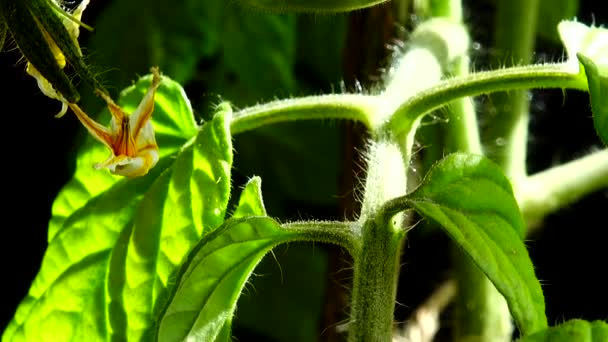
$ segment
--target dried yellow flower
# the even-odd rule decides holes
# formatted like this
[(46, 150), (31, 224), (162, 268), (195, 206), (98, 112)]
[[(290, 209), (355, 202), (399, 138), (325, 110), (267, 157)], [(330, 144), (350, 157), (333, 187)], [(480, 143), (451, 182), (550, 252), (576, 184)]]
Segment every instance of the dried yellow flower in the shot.
[(107, 168), (113, 173), (131, 178), (145, 175), (159, 161), (159, 150), (155, 138), (154, 129), (151, 122), (151, 118), (154, 108), (154, 97), (161, 80), (158, 68), (152, 68), (153, 80), (147, 92), (134, 113), (127, 114), (106, 94), (100, 91), (97, 92), (106, 102), (112, 116), (109, 128), (101, 125), (89, 117), (78, 105), (70, 103), (69, 107), (73, 110), (79, 120), (89, 132), (95, 138), (111, 150), (112, 155), (105, 161), (94, 165), (96, 169)]

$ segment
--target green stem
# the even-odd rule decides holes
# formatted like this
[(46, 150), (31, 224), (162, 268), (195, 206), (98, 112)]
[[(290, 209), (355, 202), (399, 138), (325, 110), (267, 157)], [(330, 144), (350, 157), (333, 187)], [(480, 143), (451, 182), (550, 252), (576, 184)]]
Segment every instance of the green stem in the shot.
[[(458, 151), (481, 154), (482, 150), (476, 114), (472, 99), (468, 97), (464, 97), (449, 104), (449, 121), (447, 125), (448, 131), (448, 146), (454, 151)], [(469, 71), (469, 61), (468, 57), (462, 57), (454, 64), (455, 73), (460, 76), (468, 75)]]
[(406, 177), (407, 169), (402, 160), (401, 151), (397, 143), (380, 138), (369, 146), (368, 168), (359, 226), (360, 230), (354, 233), (361, 237), (360, 249), (353, 255), (354, 267), (350, 324), (348, 330), (348, 341), (391, 341), (397, 282), (399, 271), (401, 244), (405, 235), (402, 228), (403, 216), (397, 214), (393, 207), (386, 209), (386, 203), (389, 199), (401, 196), (406, 192)]
[(531, 176), (515, 186), (516, 198), (530, 229), (538, 227), (537, 223), (545, 216), (559, 209), (576, 202), (586, 195), (598, 190), (608, 188), (608, 149), (604, 149), (579, 159), (554, 167)]
[(462, 250), (454, 247), (453, 251), (454, 269), (458, 291), (454, 305), (454, 341), (503, 342), (510, 341), (513, 329), (508, 306), (503, 297), (485, 275)]
[(231, 125), (231, 130), (234, 134), (238, 134), (270, 124), (300, 120), (323, 119), (343, 119), (359, 121), (369, 128), (373, 127), (371, 115), (378, 106), (379, 99), (374, 96), (370, 96), (355, 94), (344, 94), (342, 95), (333, 95), (313, 96), (282, 100), (275, 101), (247, 108), (235, 113)]
[(360, 247), (360, 240), (354, 233), (358, 231), (358, 222), (326, 221), (298, 221), (282, 224), (281, 228), (292, 231), (297, 231), (301, 233), (297, 237), (298, 241), (310, 241), (328, 243), (337, 245), (343, 248), (352, 255), (356, 254)]
[(388, 129), (396, 135), (400, 134), (408, 130), (412, 121), (421, 116), (446, 105), (450, 102), (459, 98), (469, 96), (474, 96), (501, 91), (520, 89), (545, 88), (566, 88), (587, 91), (586, 78), (581, 74), (576, 74), (571, 71), (571, 67), (564, 63), (550, 64), (523, 66), (475, 73), (442, 81), (436, 85), (415, 95), (402, 104), (386, 124)]
[(348, 338), (349, 342), (368, 341), (391, 341), (392, 337), (396, 292), (400, 261), (402, 241), (405, 236), (404, 230), (396, 230), (396, 226), (387, 220), (375, 220), (371, 219), (363, 222), (362, 233), (362, 242), (360, 251), (354, 257), (354, 274), (350, 323), (348, 330)]
[[(502, 93), (493, 95), (491, 100), (496, 109), (496, 113), (487, 132), (488, 141), (494, 145), (489, 148), (491, 158), (501, 165), (506, 175), (513, 180), (521, 179), (527, 175), (526, 165), (529, 113), (529, 101), (527, 91), (520, 90), (508, 94)], [(505, 52), (497, 63), (508, 66), (517, 65), (526, 65), (531, 62), (536, 34), (536, 23), (538, 14), (539, 0), (502, 0), (498, 2), (496, 22), (495, 49)]]

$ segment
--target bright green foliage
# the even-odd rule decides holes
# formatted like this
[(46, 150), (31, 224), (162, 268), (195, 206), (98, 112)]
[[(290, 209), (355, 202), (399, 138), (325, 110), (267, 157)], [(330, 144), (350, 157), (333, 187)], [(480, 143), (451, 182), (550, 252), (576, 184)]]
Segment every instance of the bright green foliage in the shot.
[[(608, 71), (604, 70), (602, 73), (593, 60), (585, 56), (582, 53), (577, 55), (584, 68), (587, 79), (589, 90), (591, 105), (593, 113), (593, 122), (598, 135), (605, 144), (608, 145)], [(606, 64), (602, 67), (606, 68)]]
[[(108, 190), (123, 178), (107, 172), (101, 172), (93, 168), (94, 163), (103, 161), (110, 155), (110, 151), (89, 135), (78, 153), (76, 170), (72, 179), (62, 190), (54, 202), (48, 237), (49, 242), (51, 242), (68, 217), (83, 206), (92, 198)], [(160, 157), (165, 158), (177, 152), (185, 142), (196, 134), (197, 126), (194, 120), (190, 104), (181, 86), (164, 76), (155, 97), (155, 107), (152, 120), (156, 135), (156, 139), (160, 149)], [(151, 81), (151, 75), (142, 78), (134, 85), (124, 90), (117, 102), (128, 114), (134, 111), (147, 90)], [(99, 117), (99, 121), (105, 123), (110, 121), (110, 113), (106, 108)]]
[(229, 126), (232, 111), (227, 104), (222, 104), (212, 121), (203, 126), (193, 144), (181, 151), (171, 168), (164, 172), (149, 189), (142, 201), (134, 218), (134, 222), (122, 270), (115, 271), (125, 273), (126, 283), (110, 283), (111, 292), (119, 301), (122, 294), (124, 310), (128, 315), (126, 324), (128, 340), (148, 340), (147, 335), (153, 324), (153, 312), (157, 305), (164, 305), (162, 298), (172, 283), (171, 276), (188, 251), (206, 234), (223, 223), (230, 190), (230, 175), (232, 160), (232, 148)]
[(520, 342), (596, 342), (601, 342), (608, 341), (608, 323), (601, 321), (595, 321), (591, 322), (575, 319), (533, 334), (517, 341)]
[[(131, 180), (121, 178), (86, 175), (84, 169), (91, 166), (89, 157), (104, 154), (91, 144), (86, 144), (81, 155), (88, 163), (80, 161), (74, 178), (64, 189), (55, 205), (55, 216), (50, 226), (50, 242), (39, 273), (34, 282), (27, 297), (19, 307), (14, 319), (4, 333), (3, 341), (105, 340), (109, 337), (120, 340), (145, 340), (151, 332), (154, 311), (165, 302), (166, 289), (177, 266), (202, 235), (223, 223), (229, 195), (232, 148), (229, 127), (231, 111), (227, 104), (220, 105), (214, 120), (204, 125), (194, 140), (175, 156), (179, 149), (197, 129), (192, 120), (192, 112), (181, 88), (170, 80), (165, 80), (157, 92), (157, 106), (153, 116), (153, 124), (158, 130), (158, 143), (162, 146), (160, 162), (147, 176)], [(125, 108), (134, 108), (147, 88), (149, 77), (134, 86), (121, 100)]]
[(496, 164), (480, 156), (459, 153), (448, 156), (436, 164), (428, 173), (420, 187), (408, 196), (410, 204), (424, 217), (436, 221), (448, 234), (472, 259), (505, 297), (511, 312), (523, 335), (526, 335), (547, 327), (544, 299), (540, 285), (535, 276), (533, 266), (522, 240), (524, 235), (524, 223), (513, 195), (510, 183)]
[(237, 300), (246, 282), (254, 268), (271, 248), (294, 237), (297, 232), (284, 230), (273, 220), (264, 216), (265, 212), (260, 193), (260, 178), (254, 178), (247, 185), (242, 194), (234, 216), (221, 227), (202, 239), (193, 251), (181, 270), (177, 280), (177, 290), (173, 295), (160, 321), (157, 339), (161, 341), (180, 341), (192, 338), (203, 341), (224, 340), (230, 333), (230, 327)]

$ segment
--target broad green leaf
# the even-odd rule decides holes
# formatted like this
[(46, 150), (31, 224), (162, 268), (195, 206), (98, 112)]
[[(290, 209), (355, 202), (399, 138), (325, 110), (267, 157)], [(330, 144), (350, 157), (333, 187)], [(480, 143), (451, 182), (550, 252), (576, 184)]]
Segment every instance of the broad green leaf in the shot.
[(608, 341), (608, 323), (601, 321), (588, 322), (583, 320), (575, 319), (533, 334), (518, 340), (518, 342), (594, 342), (601, 342)]
[[(129, 237), (124, 232), (131, 229), (137, 208), (143, 196), (158, 176), (174, 162), (175, 154), (183, 144), (196, 133), (197, 128), (192, 118), (192, 112), (180, 86), (165, 78), (156, 94), (157, 105), (153, 117), (153, 124), (157, 130), (157, 141), (161, 147), (161, 159), (148, 175), (133, 180), (112, 176), (105, 170), (92, 170), (92, 163), (106, 159), (109, 152), (99, 143), (90, 141), (85, 144), (79, 155), (78, 166), (72, 181), (66, 185), (54, 203), (53, 217), (49, 225), (49, 244), (39, 272), (34, 281), (27, 296), (19, 306), (13, 320), (7, 328), (3, 336), (3, 341), (26, 341), (67, 340), (105, 340), (108, 333), (106, 322), (106, 283), (120, 278), (120, 274), (108, 274), (108, 264), (115, 261), (117, 241), (123, 241)], [(120, 104), (128, 111), (135, 108), (148, 87), (150, 78), (146, 77), (125, 92)], [(113, 306), (115, 302), (109, 302), (107, 306)]]
[(182, 341), (188, 339), (204, 341), (216, 341), (220, 335), (227, 336), (226, 325), (230, 324), (238, 298), (253, 269), (267, 252), (280, 243), (288, 241), (298, 235), (293, 231), (283, 230), (275, 221), (267, 217), (247, 217), (238, 219), (230, 219), (225, 224), (202, 239), (200, 243), (196, 246), (178, 277), (177, 290), (171, 299), (160, 321), (157, 339), (161, 341)]
[(524, 336), (547, 327), (544, 299), (540, 284), (535, 275), (533, 266), (523, 242), (524, 230), (524, 223), (512, 191), (510, 183), (502, 173), (499, 166), (480, 156), (457, 153), (448, 156), (434, 166), (429, 172), (419, 188), (408, 196), (410, 203), (421, 215), (438, 223), (446, 232), (471, 258), (488, 277), (506, 299), (511, 313)]
[[(93, 164), (104, 160), (109, 156), (110, 151), (89, 135), (78, 153), (76, 170), (71, 180), (63, 188), (53, 203), (52, 216), (49, 226), (48, 241), (51, 242), (64, 225), (65, 221), (76, 211), (85, 205), (90, 199), (103, 193), (122, 180), (122, 177), (113, 175), (105, 170), (94, 170)], [(155, 96), (155, 106), (152, 121), (156, 134), (156, 138), (160, 151), (160, 157), (164, 158), (177, 152), (185, 142), (194, 136), (198, 128), (195, 122), (190, 104), (181, 86), (167, 77), (164, 76)], [(134, 111), (146, 92), (151, 81), (151, 75), (142, 78), (134, 85), (124, 90), (117, 103), (128, 113)], [(98, 121), (105, 124), (110, 122), (110, 114), (106, 108)]]
[(589, 58), (580, 53), (578, 57), (581, 63), (584, 66), (584, 70), (587, 77), (591, 106), (593, 114), (593, 120), (596, 131), (604, 144), (608, 145), (608, 72), (606, 71), (602, 74), (594, 62)]
[(149, 175), (132, 180), (122, 179), (101, 194), (90, 199), (66, 219), (46, 250), (39, 273), (34, 280), (28, 294), (18, 308), (14, 317), (4, 333), (2, 341), (52, 341), (85, 340), (89, 341), (104, 340), (107, 333), (105, 322), (105, 283), (108, 276), (107, 267), (111, 251), (122, 231), (131, 225), (136, 208), (143, 195), (154, 180), (170, 161), (170, 157), (164, 157)]
[[(114, 272), (124, 272), (125, 282), (109, 284), (109, 296), (123, 303), (119, 309), (126, 313), (127, 323), (117, 322), (119, 327), (127, 327), (126, 335), (119, 336), (131, 341), (148, 340), (152, 333), (154, 311), (157, 306), (164, 306), (168, 288), (172, 283), (171, 277), (190, 249), (205, 235), (223, 223), (230, 192), (230, 171), (232, 163), (232, 147), (230, 131), (231, 109), (228, 104), (222, 104), (218, 108), (213, 120), (203, 126), (192, 144), (181, 151), (171, 168), (161, 175), (146, 193), (134, 216), (134, 224), (121, 270), (117, 268)], [(111, 309), (110, 316), (115, 313)], [(112, 331), (118, 330), (111, 326)]]
[(541, 0), (539, 5), (537, 23), (537, 32), (539, 36), (550, 40), (559, 43), (560, 39), (557, 29), (559, 22), (565, 19), (572, 19), (577, 16), (579, 5), (579, 0)]

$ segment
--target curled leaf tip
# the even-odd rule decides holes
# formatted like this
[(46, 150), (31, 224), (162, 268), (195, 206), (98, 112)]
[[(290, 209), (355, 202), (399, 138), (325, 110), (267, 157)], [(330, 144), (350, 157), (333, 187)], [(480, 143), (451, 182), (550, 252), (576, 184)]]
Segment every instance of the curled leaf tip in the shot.
[(125, 176), (131, 178), (142, 176), (148, 173), (151, 168), (155, 166), (159, 159), (159, 149), (155, 139), (154, 129), (151, 122), (151, 118), (154, 108), (154, 97), (156, 90), (160, 84), (161, 78), (158, 68), (154, 67), (150, 69), (153, 75), (152, 82), (147, 92), (137, 108), (132, 114), (125, 113), (112, 99), (109, 95), (97, 89), (97, 94), (105, 101), (112, 116), (109, 128), (101, 125), (92, 119), (76, 104), (69, 104), (79, 120), (85, 127), (91, 135), (107, 147), (113, 153), (106, 161), (93, 165), (97, 169), (107, 168), (114, 174)]

